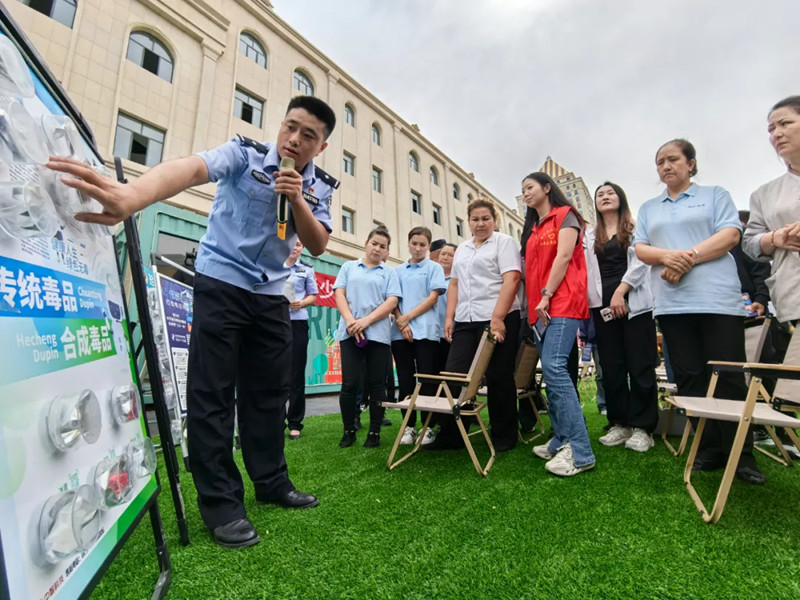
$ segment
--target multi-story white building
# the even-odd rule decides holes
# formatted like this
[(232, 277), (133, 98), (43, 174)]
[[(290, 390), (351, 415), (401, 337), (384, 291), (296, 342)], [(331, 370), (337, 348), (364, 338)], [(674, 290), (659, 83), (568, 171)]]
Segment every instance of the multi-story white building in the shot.
[[(539, 170), (551, 176), (561, 190), (575, 206), (587, 222), (594, 226), (595, 222), (595, 215), (593, 197), (590, 193), (582, 177), (577, 176), (554, 161), (551, 157), (547, 156), (546, 160)], [(524, 216), (527, 209), (521, 195), (516, 197), (519, 214)]]

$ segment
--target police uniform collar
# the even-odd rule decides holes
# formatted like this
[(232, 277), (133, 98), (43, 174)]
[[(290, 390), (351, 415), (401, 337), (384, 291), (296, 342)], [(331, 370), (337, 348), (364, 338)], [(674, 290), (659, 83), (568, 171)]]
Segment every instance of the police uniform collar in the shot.
[[(695, 196), (697, 192), (698, 187), (696, 183), (692, 183), (688, 189), (680, 193), (675, 201), (679, 200), (685, 196)], [(659, 197), (660, 201), (673, 201), (669, 195), (668, 189), (665, 189)]]

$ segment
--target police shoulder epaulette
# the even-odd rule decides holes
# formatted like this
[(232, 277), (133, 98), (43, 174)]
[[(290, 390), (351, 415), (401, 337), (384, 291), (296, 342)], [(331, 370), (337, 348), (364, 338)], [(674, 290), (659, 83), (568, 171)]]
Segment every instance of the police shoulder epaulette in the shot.
[(310, 269), (313, 269), (313, 266), (301, 260), (298, 260), (298, 263)]
[(329, 186), (333, 189), (338, 189), (340, 182), (319, 167), (315, 165), (315, 177), (322, 180)]
[(242, 145), (251, 147), (264, 154), (268, 154), (269, 150), (268, 146), (254, 140), (241, 135), (242, 134), (237, 134), (238, 139)]

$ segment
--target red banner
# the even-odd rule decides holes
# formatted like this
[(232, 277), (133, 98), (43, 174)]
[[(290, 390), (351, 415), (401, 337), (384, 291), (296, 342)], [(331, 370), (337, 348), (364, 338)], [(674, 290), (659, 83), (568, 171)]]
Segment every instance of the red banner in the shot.
[(323, 274), (315, 271), (317, 287), (318, 287), (319, 291), (315, 305), (322, 306), (333, 308), (336, 308), (333, 286), (335, 282), (336, 277), (332, 275)]

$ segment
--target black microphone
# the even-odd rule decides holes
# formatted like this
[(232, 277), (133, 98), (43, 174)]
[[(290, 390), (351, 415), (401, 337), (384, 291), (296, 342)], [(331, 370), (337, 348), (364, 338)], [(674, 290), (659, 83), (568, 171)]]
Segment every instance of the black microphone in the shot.
[[(279, 194), (278, 198), (277, 215), (277, 220), (278, 226), (277, 233), (280, 240), (285, 240), (286, 236), (286, 229), (288, 218), (288, 212), (289, 200), (285, 194)], [(280, 163), (280, 171), (295, 169), (295, 160), (289, 157), (282, 157)]]

